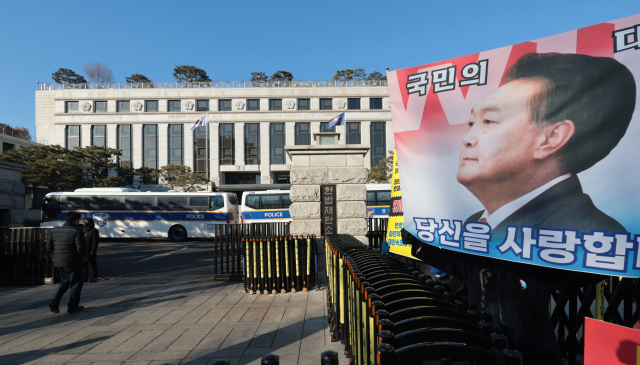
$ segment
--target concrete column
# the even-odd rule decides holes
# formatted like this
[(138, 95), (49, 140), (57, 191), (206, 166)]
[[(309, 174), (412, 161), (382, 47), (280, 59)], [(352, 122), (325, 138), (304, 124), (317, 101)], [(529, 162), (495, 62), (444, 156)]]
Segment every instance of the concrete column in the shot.
[(235, 123), (235, 166), (245, 166), (244, 141), (244, 123)]
[(166, 113), (168, 109), (168, 99), (159, 99), (158, 102), (158, 112), (164, 112)]
[(169, 154), (168, 149), (168, 131), (169, 123), (158, 123), (158, 167), (160, 168), (168, 164), (168, 158)]
[(55, 134), (53, 139), (50, 144), (57, 144), (63, 147), (67, 146), (66, 145), (65, 136), (65, 130), (66, 126), (64, 125), (56, 125), (55, 128)]
[[(184, 147), (183, 153), (184, 165), (190, 167), (193, 171), (195, 166), (194, 165), (194, 131), (191, 130), (190, 127), (192, 123), (185, 123), (183, 127), (183, 135), (184, 133), (183, 142), (183, 149)], [(207, 128), (205, 127), (198, 127), (201, 128)]]
[(310, 110), (319, 110), (319, 107), (320, 103), (319, 98), (310, 98)]
[(107, 127), (107, 146), (110, 148), (117, 148), (117, 125), (115, 124), (108, 124)]
[(345, 125), (340, 126), (336, 126), (336, 132), (341, 134), (340, 135), (338, 140), (338, 144), (341, 145), (346, 145), (346, 122)]
[(142, 124), (132, 124), (132, 133), (133, 133), (132, 137), (133, 143), (132, 147), (133, 151), (133, 168), (139, 168), (143, 166), (143, 135)]
[[(289, 122), (285, 123), (285, 146), (294, 146), (295, 144), (295, 122)], [(285, 161), (287, 165), (291, 165), (291, 158), (288, 153), (287, 155), (286, 153), (286, 159)]]
[(218, 99), (209, 99), (209, 111), (213, 112), (218, 111), (219, 111), (219, 106)]
[(389, 154), (388, 150), (389, 151), (393, 151), (395, 148), (395, 141), (393, 129), (393, 125), (391, 121), (387, 121), (385, 124), (386, 144), (386, 149), (387, 157)]
[(81, 147), (86, 147), (91, 145), (91, 131), (92, 125), (88, 124), (85, 124), (81, 125), (81, 139), (80, 143)]
[(370, 110), (370, 97), (364, 97), (362, 98), (361, 99), (361, 110)]
[[(371, 143), (371, 133), (370, 135), (371, 122), (369, 121), (364, 121), (362, 122), (361, 123), (361, 143), (370, 145)], [(371, 151), (369, 150), (364, 157), (364, 167), (370, 169), (371, 167), (371, 159), (370, 155)]]
[(267, 98), (261, 98), (260, 101), (260, 111), (269, 111), (269, 99)]
[(107, 103), (107, 112), (109, 113), (113, 113), (117, 112), (117, 101), (115, 100), (108, 100)]
[[(260, 122), (260, 164), (261, 180), (261, 184), (271, 184), (270, 153), (270, 122)], [(267, 104), (269, 99), (262, 99), (267, 100)]]
[(316, 133), (319, 133), (320, 129), (320, 122), (311, 122), (310, 126), (311, 132), (310, 130), (311, 136), (311, 142), (313, 145), (313, 139), (314, 139), (313, 135)]
[(210, 123), (209, 126), (210, 139), (209, 143), (209, 148), (210, 162), (209, 166), (210, 172), (210, 180), (218, 186), (222, 183), (220, 182), (219, 159), (219, 123)]

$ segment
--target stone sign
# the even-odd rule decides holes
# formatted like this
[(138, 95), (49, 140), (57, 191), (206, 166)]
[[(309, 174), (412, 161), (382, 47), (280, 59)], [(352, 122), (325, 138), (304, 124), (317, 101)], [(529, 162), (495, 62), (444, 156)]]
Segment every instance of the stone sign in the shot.
[(336, 205), (337, 198), (336, 193), (336, 185), (321, 185), (321, 231), (323, 235), (337, 234)]

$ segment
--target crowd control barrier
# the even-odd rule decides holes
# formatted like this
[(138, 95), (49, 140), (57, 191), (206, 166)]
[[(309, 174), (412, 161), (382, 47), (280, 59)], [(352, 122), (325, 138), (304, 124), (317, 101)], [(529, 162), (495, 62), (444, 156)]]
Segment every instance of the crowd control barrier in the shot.
[(245, 290), (250, 294), (271, 294), (301, 291), (307, 291), (318, 287), (317, 262), (318, 253), (315, 236), (273, 236), (269, 237), (255, 237), (242, 239), (245, 261), (244, 276)]
[(48, 252), (46, 246), (47, 240), (52, 229), (50, 228), (20, 228), (0, 227), (0, 282), (19, 283), (53, 283), (55, 273), (52, 253)]
[(327, 297), (329, 328), (332, 341), (341, 341), (345, 349), (345, 355), (356, 365), (379, 365), (402, 364), (424, 361), (439, 361), (443, 364), (449, 364), (453, 361), (471, 361), (476, 364), (492, 364), (503, 363), (509, 365), (522, 364), (520, 352), (509, 349), (508, 341), (501, 328), (496, 330), (485, 314), (484, 321), (476, 310), (467, 308), (467, 302), (426, 277), (409, 265), (403, 264), (392, 256), (372, 249), (349, 235), (330, 235), (325, 238), (328, 292)]

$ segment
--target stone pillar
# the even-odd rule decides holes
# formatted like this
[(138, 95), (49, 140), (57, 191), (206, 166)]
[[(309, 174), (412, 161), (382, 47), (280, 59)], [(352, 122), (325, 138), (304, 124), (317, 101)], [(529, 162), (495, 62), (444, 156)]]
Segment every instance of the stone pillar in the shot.
[(322, 236), (321, 227), (321, 218), (320, 185), (336, 185), (337, 195), (336, 215), (337, 221), (337, 233), (352, 235), (365, 243), (367, 242), (365, 235), (367, 231), (366, 216), (366, 189), (367, 171), (364, 165), (364, 156), (370, 150), (370, 145), (335, 145), (286, 146), (286, 150), (292, 161), (291, 174), (291, 185), (290, 195), (292, 203), (290, 210), (292, 221), (290, 229), (292, 235), (311, 235)]

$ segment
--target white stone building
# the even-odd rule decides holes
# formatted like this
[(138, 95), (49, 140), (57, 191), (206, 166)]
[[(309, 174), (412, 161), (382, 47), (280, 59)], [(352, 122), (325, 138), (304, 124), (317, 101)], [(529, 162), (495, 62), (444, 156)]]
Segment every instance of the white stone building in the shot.
[[(172, 163), (189, 166), (195, 171), (206, 174), (222, 191), (237, 184), (261, 184), (260, 188), (289, 183), (290, 159), (284, 151), (284, 146), (311, 144), (314, 132), (328, 131), (328, 121), (346, 110), (346, 125), (336, 127), (335, 131), (340, 133), (339, 144), (371, 144), (371, 150), (365, 157), (365, 167), (371, 167), (395, 148), (386, 80), (373, 84), (363, 81), (346, 83), (322, 81), (317, 82), (301, 82), (253, 87), (248, 82), (224, 83), (209, 83), (190, 85), (178, 83), (154, 83), (153, 87), (127, 84), (86, 84), (77, 89), (72, 85), (41, 85), (41, 89), (36, 91), (36, 132), (38, 139), (70, 148), (75, 146), (104, 145), (122, 150), (123, 154), (118, 163), (136, 168), (144, 166), (156, 168)], [(206, 127), (191, 131), (190, 127), (203, 113), (208, 113), (209, 159), (206, 155)]]

